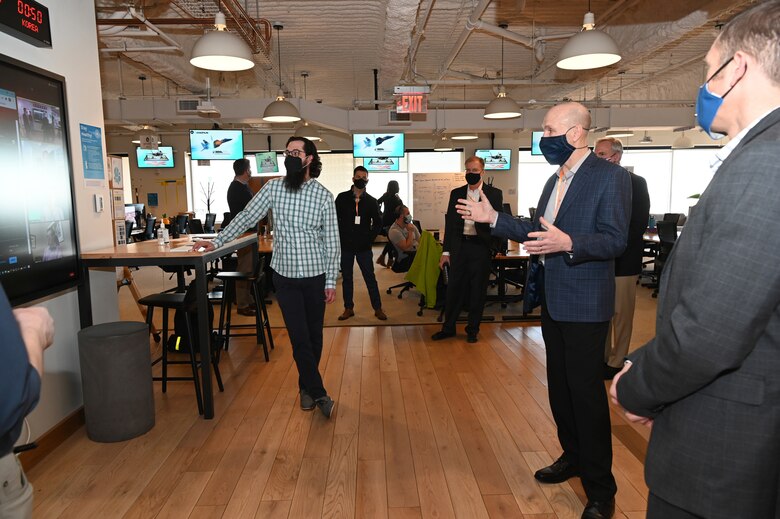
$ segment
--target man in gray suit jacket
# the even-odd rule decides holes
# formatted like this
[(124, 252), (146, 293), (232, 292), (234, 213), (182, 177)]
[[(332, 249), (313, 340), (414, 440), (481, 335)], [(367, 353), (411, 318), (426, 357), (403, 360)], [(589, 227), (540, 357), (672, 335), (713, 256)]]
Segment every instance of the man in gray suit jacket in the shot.
[(518, 221), (505, 214), (500, 214), (485, 201), (459, 200), (458, 211), (463, 217), (491, 224), (493, 234), (522, 242), (532, 257), (531, 271), (535, 273), (527, 284), (526, 297), (538, 296), (542, 306), (542, 329), (546, 352), (549, 399), (563, 453), (555, 463), (536, 472), (534, 478), (543, 483), (561, 483), (574, 476), (580, 476), (588, 499), (582, 519), (600, 519), (613, 517), (616, 484), (611, 471), (612, 458), (610, 422), (607, 396), (603, 382), (604, 345), (615, 302), (614, 259), (622, 253), (626, 245), (631, 201), (631, 182), (627, 171), (591, 153), (587, 145), (590, 116), (586, 108), (578, 103), (564, 103), (549, 110), (544, 119), (544, 135), (539, 143), (546, 160), (561, 167), (548, 181), (542, 193), (533, 222)]
[(697, 121), (708, 133), (723, 132), (731, 138), (728, 144), (716, 152), (712, 167), (716, 173), (694, 209), (665, 266), (659, 289), (656, 338), (629, 356), (629, 361), (613, 381), (612, 396), (627, 410), (627, 418), (653, 426), (644, 470), (649, 489), (648, 518), (780, 518), (780, 266), (780, 232), (780, 47), (780, 2), (771, 0), (741, 14), (724, 27), (706, 56), (707, 78), (697, 101)]

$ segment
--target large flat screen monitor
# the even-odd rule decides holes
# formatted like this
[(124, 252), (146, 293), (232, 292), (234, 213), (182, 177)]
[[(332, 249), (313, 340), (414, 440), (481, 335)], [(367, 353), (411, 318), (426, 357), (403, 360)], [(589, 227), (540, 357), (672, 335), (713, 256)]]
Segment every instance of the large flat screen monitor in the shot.
[(391, 157), (403, 157), (405, 149), (404, 138), (404, 133), (385, 134), (353, 134), (353, 155), (357, 158), (369, 158), (376, 157), (380, 158)]
[(539, 146), (541, 138), (544, 132), (540, 131), (533, 131), (532, 134), (532, 138), (531, 155), (543, 155)]
[(476, 150), (475, 155), (482, 158), (485, 162), (485, 171), (494, 171), (509, 170), (511, 166), (511, 150), (507, 149), (483, 149), (481, 150)]
[(385, 157), (383, 158), (363, 158), (363, 165), (369, 172), (376, 171), (399, 171), (400, 162), (400, 158)]
[(257, 173), (279, 173), (278, 159), (276, 152), (261, 152), (255, 154), (256, 160), (256, 167)]
[(0, 55), (0, 174), (0, 280), (12, 304), (19, 304), (77, 285), (80, 276), (71, 165), (69, 148), (65, 85), (62, 77)]
[(157, 150), (137, 148), (137, 168), (174, 168), (174, 157), (173, 148), (170, 146), (159, 146)]
[(242, 130), (190, 130), (190, 145), (191, 155), (193, 160), (236, 160), (244, 157), (243, 136)]

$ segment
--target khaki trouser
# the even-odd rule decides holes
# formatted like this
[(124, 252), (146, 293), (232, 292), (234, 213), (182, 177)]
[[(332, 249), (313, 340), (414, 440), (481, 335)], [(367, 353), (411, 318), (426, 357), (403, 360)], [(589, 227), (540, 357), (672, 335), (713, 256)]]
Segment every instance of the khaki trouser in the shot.
[(33, 488), (27, 479), (17, 458), (12, 453), (0, 458), (0, 519), (19, 519), (32, 517), (32, 508)]
[(639, 276), (615, 276), (616, 289), (615, 296), (615, 313), (611, 321), (605, 347), (605, 362), (613, 367), (622, 367), (624, 359), (628, 353), (632, 334), (636, 292), (636, 283)]

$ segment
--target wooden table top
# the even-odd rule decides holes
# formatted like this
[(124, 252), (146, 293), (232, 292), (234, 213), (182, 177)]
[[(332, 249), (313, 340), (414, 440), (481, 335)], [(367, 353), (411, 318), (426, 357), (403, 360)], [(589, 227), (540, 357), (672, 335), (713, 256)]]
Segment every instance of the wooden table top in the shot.
[[(123, 245), (114, 246), (82, 253), (81, 258), (87, 260), (132, 258), (197, 258), (207, 253), (191, 251), (193, 242), (190, 236), (171, 240), (167, 245), (158, 245), (157, 240), (149, 240)], [(252, 234), (246, 234), (226, 244), (218, 250), (230, 248), (248, 242), (257, 237)]]

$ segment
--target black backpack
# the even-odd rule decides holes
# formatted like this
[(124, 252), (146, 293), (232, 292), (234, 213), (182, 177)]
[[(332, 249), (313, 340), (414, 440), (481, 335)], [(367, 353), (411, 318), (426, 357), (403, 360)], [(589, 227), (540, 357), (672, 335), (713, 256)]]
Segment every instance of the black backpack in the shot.
[[(193, 280), (188, 286), (185, 293), (184, 304), (184, 310), (178, 308), (174, 315), (174, 333), (168, 338), (167, 347), (169, 352), (188, 353), (191, 347), (189, 337), (189, 333), (187, 333), (187, 323), (185, 315), (188, 315), (194, 338), (195, 346), (195, 352), (199, 351), (198, 334), (198, 323), (196, 293), (196, 284)], [(214, 312), (212, 305), (207, 303), (209, 329), (213, 328)]]

